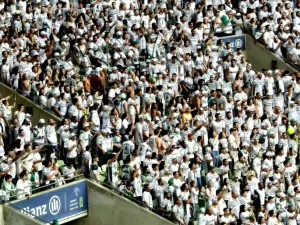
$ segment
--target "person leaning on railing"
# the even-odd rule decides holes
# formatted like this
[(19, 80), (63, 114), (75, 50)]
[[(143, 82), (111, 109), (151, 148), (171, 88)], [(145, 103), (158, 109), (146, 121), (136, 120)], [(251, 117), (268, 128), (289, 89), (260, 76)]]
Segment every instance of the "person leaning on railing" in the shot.
[[(48, 159), (47, 158), (44, 162), (44, 166), (45, 166), (42, 172), (42, 179), (45, 183), (45, 184), (50, 186), (48, 186), (47, 190), (49, 188), (52, 188), (54, 183), (55, 183), (55, 177), (58, 173), (58, 170), (55, 170), (55, 169), (52, 164), (52, 161)], [(48, 184), (53, 184), (51, 185)]]
[(21, 199), (27, 197), (29, 197), (30, 193), (30, 186), (28, 180), (28, 175), (26, 170), (24, 170), (20, 173), (19, 177), (21, 178), (17, 181), (16, 187), (16, 191), (17, 199)]
[(66, 177), (66, 182), (68, 183), (74, 181), (74, 179), (76, 175), (76, 169), (75, 169), (73, 164), (71, 163), (73, 162), (68, 162), (66, 167), (64, 167), (63, 172), (65, 179)]
[(12, 182), (12, 176), (8, 174), (5, 177), (5, 179), (2, 184), (1, 187), (2, 190), (6, 192), (5, 201), (10, 200), (10, 197), (15, 194), (16, 188), (14, 184)]
[(0, 182), (1, 184), (3, 180), (5, 175), (6, 175), (10, 172), (11, 168), (8, 165), (4, 160), (6, 160), (6, 158), (3, 154), (0, 158)]
[(32, 194), (34, 194), (38, 192), (38, 190), (36, 190), (42, 183), (42, 179), (41, 181), (39, 174), (38, 167), (35, 163), (32, 167), (32, 171), (30, 172), (29, 179), (32, 184)]

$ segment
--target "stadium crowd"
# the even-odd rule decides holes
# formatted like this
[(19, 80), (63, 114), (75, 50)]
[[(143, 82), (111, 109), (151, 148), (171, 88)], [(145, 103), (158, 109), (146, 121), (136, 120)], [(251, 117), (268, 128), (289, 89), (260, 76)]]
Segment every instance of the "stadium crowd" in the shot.
[(300, 2), (284, 0), (242, 0), (232, 2), (228, 0), (183, 1), (178, 0), (112, 1), (103, 0), (87, 1), (46, 1), (0, 0), (0, 57), (2, 63), (0, 73), (1, 82), (15, 89), (17, 93), (24, 95), (62, 119), (61, 123), (41, 118), (37, 124), (32, 124), (30, 115), (23, 104), (15, 105), (14, 96), (0, 97), (0, 169), (2, 194), (7, 200), (25, 198), (38, 191), (62, 185), (75, 179), (79, 170), (96, 182), (105, 183), (116, 189), (124, 196), (132, 199), (181, 225), (187, 225), (195, 222), (199, 225), (227, 224), (262, 225), (300, 224), (299, 144), (300, 100), (300, 73), (267, 68), (255, 72), (239, 48), (235, 52), (230, 43), (223, 43), (221, 37), (249, 32), (268, 49), (277, 53), (297, 67), (299, 63)]

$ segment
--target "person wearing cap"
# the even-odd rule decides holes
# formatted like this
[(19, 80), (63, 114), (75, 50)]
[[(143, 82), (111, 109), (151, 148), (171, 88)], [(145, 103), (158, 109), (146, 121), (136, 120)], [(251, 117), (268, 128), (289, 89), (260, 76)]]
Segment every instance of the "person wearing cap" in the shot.
[(199, 210), (199, 213), (197, 223), (198, 225), (202, 225), (206, 224), (207, 220), (205, 214), (205, 208), (201, 207)]
[(124, 161), (127, 157), (128, 156), (130, 156), (131, 155), (133, 151), (135, 146), (134, 143), (134, 135), (129, 135), (129, 139), (127, 141), (123, 142), (122, 146), (123, 150), (123, 155), (122, 157)]
[(78, 146), (77, 137), (75, 133), (71, 133), (69, 136), (69, 140), (67, 146), (67, 151), (68, 151), (66, 155), (68, 164), (72, 164), (76, 169), (77, 165), (77, 158)]
[(124, 195), (126, 197), (130, 199), (133, 199), (134, 193), (133, 185), (129, 182), (127, 182), (122, 192)]
[(83, 130), (80, 131), (79, 138), (79, 148), (83, 154), (83, 152), (84, 152), (86, 148), (89, 144), (92, 138), (93, 138), (90, 131), (90, 124), (88, 122), (84, 122), (82, 126)]
[(36, 146), (40, 146), (44, 144), (45, 144), (45, 121), (44, 119), (40, 119), (38, 125), (34, 127), (33, 133), (34, 145)]
[(298, 112), (296, 111), (295, 102), (290, 100), (291, 101), (288, 101), (289, 106), (286, 108), (285, 113), (287, 115), (288, 119), (295, 121), (294, 124), (298, 118)]
[(98, 165), (99, 160), (98, 156), (94, 156), (93, 155), (92, 162), (89, 169), (90, 173), (89, 175), (91, 179), (93, 182), (98, 183), (99, 181), (99, 176), (101, 172), (101, 169)]
[(98, 134), (96, 138), (96, 142), (97, 152), (99, 159), (102, 164), (106, 164), (109, 159), (109, 156), (112, 152), (113, 146), (113, 142), (111, 137), (110, 136), (111, 131), (110, 131), (109, 127), (107, 130), (106, 128), (101, 130), (101, 134)]

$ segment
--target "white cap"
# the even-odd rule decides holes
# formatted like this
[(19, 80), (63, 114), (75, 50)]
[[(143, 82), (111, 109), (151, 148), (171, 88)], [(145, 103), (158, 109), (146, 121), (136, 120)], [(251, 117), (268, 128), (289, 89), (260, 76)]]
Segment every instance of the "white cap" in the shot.
[(111, 128), (106, 128), (105, 131), (107, 133), (112, 133), (110, 129)]
[(197, 89), (194, 93), (194, 95), (196, 95), (200, 94), (200, 91), (198, 90)]
[(40, 119), (39, 122), (39, 124), (45, 124), (45, 120), (44, 119)]
[(75, 133), (71, 133), (69, 136), (69, 138), (76, 137), (76, 134)]
[(47, 35), (48, 34), (44, 31), (40, 31), (42, 32), (39, 34), (43, 35)]
[(266, 156), (272, 156), (272, 154), (269, 150), (266, 154)]
[(89, 123), (84, 123), (83, 126), (83, 128), (89, 127)]
[(37, 56), (40, 54), (35, 50), (34, 49), (31, 53), (31, 55), (32, 57)]
[(245, 141), (242, 145), (242, 146), (249, 147), (249, 144), (246, 142)]

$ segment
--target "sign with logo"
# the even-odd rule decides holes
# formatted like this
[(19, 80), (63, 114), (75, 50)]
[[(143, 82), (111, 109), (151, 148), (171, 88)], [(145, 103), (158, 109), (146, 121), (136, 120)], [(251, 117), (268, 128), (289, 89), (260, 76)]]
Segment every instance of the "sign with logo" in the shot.
[(229, 42), (231, 46), (231, 48), (235, 51), (236, 51), (238, 47), (239, 48), (243, 51), (247, 50), (246, 49), (246, 40), (245, 35), (233, 35), (235, 36), (230, 36), (219, 38), (223, 41), (224, 45), (226, 42)]
[(11, 203), (10, 207), (20, 211), (27, 216), (34, 218), (40, 222), (45, 224), (50, 223), (55, 220), (58, 220), (60, 224), (69, 221), (82, 217), (87, 215), (88, 203), (87, 189), (87, 185), (86, 181), (78, 181), (78, 182), (63, 186), (57, 189), (50, 189), (48, 192), (42, 193), (25, 200), (16, 201)]

